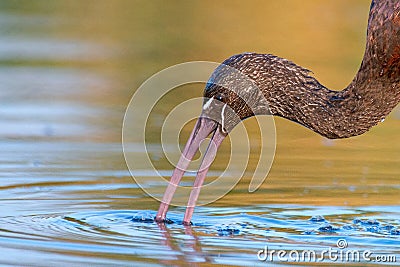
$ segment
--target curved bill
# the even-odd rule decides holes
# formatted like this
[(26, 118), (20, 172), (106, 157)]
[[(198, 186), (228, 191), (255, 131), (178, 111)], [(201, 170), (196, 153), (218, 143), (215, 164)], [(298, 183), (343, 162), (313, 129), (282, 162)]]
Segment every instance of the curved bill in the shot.
[(165, 192), (157, 214), (154, 221), (161, 222), (165, 221), (166, 215), (173, 196), (179, 183), (185, 172), (190, 162), (198, 150), (201, 143), (211, 132), (213, 135), (202, 161), (201, 166), (197, 174), (189, 199), (188, 204), (183, 223), (185, 224), (189, 224), (200, 192), (201, 187), (205, 179), (208, 170), (215, 157), (218, 148), (226, 136), (226, 134), (222, 132), (221, 127), (216, 121), (204, 117), (200, 117), (197, 122), (188, 140), (178, 163), (172, 175), (169, 183)]

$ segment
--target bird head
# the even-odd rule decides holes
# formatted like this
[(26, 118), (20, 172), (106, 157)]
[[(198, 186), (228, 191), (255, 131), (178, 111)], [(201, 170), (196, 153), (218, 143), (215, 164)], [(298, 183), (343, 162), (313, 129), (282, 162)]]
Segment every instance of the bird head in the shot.
[[(258, 114), (269, 114), (267, 101), (263, 93), (255, 83), (255, 78), (251, 76), (249, 72), (259, 73), (242, 62), (253, 58), (255, 54), (249, 53), (245, 53), (234, 56), (225, 61), (214, 70), (205, 87), (204, 94), (204, 98), (201, 115), (199, 117), (199, 121), (193, 130), (193, 134), (203, 141), (209, 134), (212, 134), (210, 145), (217, 147), (220, 145), (214, 140), (221, 140), (231, 132), (242, 120)], [(205, 153), (203, 161), (208, 163), (212, 162), (211, 156), (215, 156), (214, 153)], [(198, 149), (197, 146), (192, 149)]]
[(250, 76), (248, 71), (254, 71), (242, 64), (243, 59), (252, 59), (253, 53), (246, 53), (231, 57), (223, 63), (213, 72), (206, 85), (204, 92), (204, 101), (200, 118), (205, 118), (212, 120), (218, 124), (221, 132), (227, 134), (239, 123), (245, 119), (258, 114), (269, 114), (268, 104), (262, 92), (255, 82), (255, 79)]

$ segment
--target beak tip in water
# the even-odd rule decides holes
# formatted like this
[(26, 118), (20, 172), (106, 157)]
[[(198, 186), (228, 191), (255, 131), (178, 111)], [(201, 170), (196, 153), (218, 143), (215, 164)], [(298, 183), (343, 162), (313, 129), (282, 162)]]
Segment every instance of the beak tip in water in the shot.
[(190, 195), (183, 223), (185, 225), (191, 225), (191, 219), (196, 202), (202, 185), (209, 167), (214, 158), (218, 148), (227, 134), (223, 132), (216, 121), (204, 117), (200, 117), (197, 122), (190, 136), (179, 161), (172, 175), (166, 190), (161, 204), (155, 219), (156, 222), (165, 222), (167, 211), (178, 184), (183, 176), (190, 162), (199, 148), (200, 144), (209, 134), (213, 133), (211, 141), (204, 156)]

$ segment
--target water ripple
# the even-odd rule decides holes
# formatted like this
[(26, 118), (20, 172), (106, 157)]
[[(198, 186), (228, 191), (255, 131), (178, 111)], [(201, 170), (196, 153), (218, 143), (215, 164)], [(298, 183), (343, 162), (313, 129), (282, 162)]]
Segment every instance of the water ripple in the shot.
[[(264, 208), (259, 206), (259, 211), (254, 213), (254, 207), (240, 208), (241, 212), (233, 212), (232, 208), (225, 210), (226, 214), (217, 214), (223, 212), (224, 208), (198, 208), (192, 226), (184, 226), (182, 222), (183, 214), (173, 211), (168, 214), (171, 223), (167, 224), (154, 222), (156, 211), (146, 210), (110, 210), (77, 212), (64, 215), (60, 214), (7, 217), (0, 218), (0, 243), (55, 253), (65, 253), (73, 255), (81, 253), (99, 254), (108, 259), (111, 254), (115, 264), (121, 264), (119, 256), (131, 254), (143, 259), (158, 259), (162, 257), (167, 263), (181, 258), (202, 261), (206, 256), (215, 260), (217, 251), (229, 264), (229, 249), (239, 252), (235, 260), (248, 258), (266, 245), (281, 247), (288, 250), (304, 246), (311, 249), (321, 250), (334, 246), (339, 238), (345, 238), (352, 248), (369, 248), (373, 246), (376, 251), (397, 251), (400, 245), (399, 232), (400, 226), (399, 221), (385, 218), (364, 217), (360, 218), (358, 211), (354, 210), (354, 214), (345, 213), (340, 216), (327, 214), (308, 216), (281, 216), (288, 211), (282, 207), (269, 207), (269, 212), (260, 212)], [(314, 209), (310, 214), (319, 209), (327, 211), (322, 207)]]

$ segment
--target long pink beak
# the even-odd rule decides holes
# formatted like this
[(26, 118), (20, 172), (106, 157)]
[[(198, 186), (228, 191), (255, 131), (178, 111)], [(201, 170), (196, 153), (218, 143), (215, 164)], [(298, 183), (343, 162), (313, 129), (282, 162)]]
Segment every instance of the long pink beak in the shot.
[(221, 125), (215, 121), (204, 117), (200, 117), (197, 122), (187, 142), (176, 168), (174, 170), (169, 183), (165, 192), (157, 214), (155, 219), (157, 222), (161, 222), (165, 221), (166, 215), (173, 196), (180, 181), (194, 156), (198, 150), (201, 143), (210, 133), (213, 133), (211, 140), (203, 158), (200, 168), (198, 171), (188, 202), (183, 222), (185, 224), (190, 224), (191, 218), (202, 186), (209, 168), (215, 157), (218, 148), (226, 136), (221, 129)]

